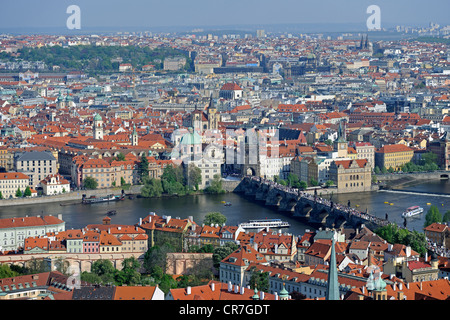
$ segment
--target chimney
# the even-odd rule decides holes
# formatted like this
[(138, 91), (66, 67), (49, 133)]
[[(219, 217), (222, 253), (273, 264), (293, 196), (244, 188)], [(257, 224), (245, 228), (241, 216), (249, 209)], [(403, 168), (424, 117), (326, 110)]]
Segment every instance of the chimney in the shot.
[(260, 300), (264, 300), (265, 294), (263, 291), (260, 291)]
[(358, 300), (364, 300), (364, 295), (358, 295)]
[(405, 297), (403, 292), (402, 291), (398, 291), (397, 294), (397, 300), (405, 300)]
[(214, 293), (215, 289), (215, 284), (213, 281), (211, 284), (211, 291), (213, 291)]
[(400, 282), (398, 286), (399, 291), (400, 290), (403, 290), (403, 283)]
[(276, 291), (274, 294), (274, 299), (277, 300), (278, 300), (278, 294)]
[(62, 220), (62, 214), (58, 214), (57, 218), (58, 216), (58, 219)]
[(239, 291), (239, 286), (237, 285), (235, 285), (235, 288), (234, 293), (238, 293)]
[[(139, 225), (142, 225), (142, 216), (139, 220)], [(150, 217), (150, 219), (151, 219), (151, 218)]]
[(243, 295), (245, 291), (245, 287), (243, 286), (241, 286), (240, 289), (240, 294)]
[(232, 285), (230, 280), (228, 283), (228, 292), (231, 292), (232, 290)]
[(411, 247), (410, 246), (406, 246), (405, 252), (406, 250), (406, 256), (409, 257), (411, 256)]
[(186, 289), (186, 295), (190, 295), (191, 293), (191, 288), (189, 285)]

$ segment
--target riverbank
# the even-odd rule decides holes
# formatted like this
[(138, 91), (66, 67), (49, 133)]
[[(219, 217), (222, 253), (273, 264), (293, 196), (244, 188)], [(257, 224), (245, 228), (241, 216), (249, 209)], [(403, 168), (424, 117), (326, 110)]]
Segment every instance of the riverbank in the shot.
[[(37, 204), (54, 203), (59, 203), (69, 205), (71, 204), (68, 202), (77, 202), (81, 203), (82, 195), (85, 194), (87, 198), (92, 196), (103, 197), (110, 195), (121, 195), (122, 191), (122, 187), (118, 187), (114, 188), (110, 188), (90, 190), (86, 190), (74, 191), (56, 195), (33, 197), (9, 199), (4, 199), (0, 200), (0, 207), (6, 207)], [(233, 192), (240, 182), (240, 180), (224, 180), (222, 182), (222, 189), (226, 192)], [(124, 191), (127, 195), (140, 195), (143, 185), (132, 185), (128, 190)], [(202, 191), (198, 192), (193, 192), (188, 195), (207, 194)], [(177, 195), (170, 195), (164, 194), (160, 197), (173, 197)]]
[[(123, 190), (119, 187), (116, 188), (110, 188), (90, 190), (82, 190), (69, 192), (62, 194), (48, 196), (44, 196), (29, 198), (5, 199), (0, 200), (0, 207), (5, 207), (25, 205), (35, 204), (54, 203), (63, 203), (79, 201), (81, 203), (83, 193), (88, 197), (94, 196), (98, 197), (102, 197), (110, 195), (121, 195)], [(140, 191), (143, 186), (139, 185), (132, 186), (126, 191), (126, 195), (127, 194), (135, 195), (140, 194)]]

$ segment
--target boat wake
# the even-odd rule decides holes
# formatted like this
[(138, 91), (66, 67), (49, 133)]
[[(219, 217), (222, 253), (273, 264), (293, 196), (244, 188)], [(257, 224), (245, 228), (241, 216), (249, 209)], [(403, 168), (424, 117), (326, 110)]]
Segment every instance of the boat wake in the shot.
[(441, 194), (422, 192), (407, 191), (395, 190), (378, 190), (381, 192), (399, 193), (406, 194), (411, 194), (425, 196), (446, 197), (450, 197), (450, 194)]

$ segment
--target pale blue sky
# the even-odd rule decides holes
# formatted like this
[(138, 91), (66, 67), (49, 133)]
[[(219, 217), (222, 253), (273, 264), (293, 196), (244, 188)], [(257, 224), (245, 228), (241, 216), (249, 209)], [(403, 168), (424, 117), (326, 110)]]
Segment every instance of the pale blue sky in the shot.
[(0, 6), (0, 32), (6, 28), (35, 27), (65, 27), (68, 16), (65, 9), (70, 5), (74, 4), (81, 7), (82, 27), (143, 27), (172, 26), (199, 26), (277, 24), (286, 23), (359, 23), (364, 25), (369, 15), (365, 12), (368, 6), (374, 4), (381, 8), (381, 22), (387, 24), (427, 25), (431, 20), (443, 24), (450, 24), (450, 0), (311, 0), (307, 1), (299, 0), (146, 0), (16, 0), (2, 0)]

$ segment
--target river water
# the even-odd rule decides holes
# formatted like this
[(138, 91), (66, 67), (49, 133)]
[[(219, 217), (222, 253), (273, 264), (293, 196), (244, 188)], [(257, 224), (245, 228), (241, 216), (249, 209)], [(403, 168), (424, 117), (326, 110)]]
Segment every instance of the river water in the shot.
[[(112, 217), (111, 224), (122, 224), (133, 225), (139, 222), (139, 218), (145, 218), (151, 211), (159, 215), (169, 215), (173, 217), (187, 218), (191, 215), (196, 223), (202, 224), (207, 213), (217, 211), (227, 216), (227, 225), (235, 225), (253, 219), (276, 218), (289, 222), (291, 226), (284, 230), (295, 235), (302, 235), (306, 229), (315, 230), (303, 221), (265, 206), (262, 202), (256, 201), (239, 194), (229, 193), (218, 195), (196, 195), (180, 197), (167, 197), (146, 199), (142, 198), (127, 199), (123, 201), (85, 205), (81, 204), (62, 206), (58, 203), (26, 205), (0, 208), (0, 218), (23, 217), (37, 215), (55, 215), (62, 214), (62, 218), (66, 223), (66, 229), (81, 228), (89, 224), (100, 224), (109, 210), (116, 210), (117, 214)], [(424, 207), (424, 213), (418, 217), (407, 220), (407, 229), (422, 232), (425, 214), (430, 205), (436, 205), (443, 215), (450, 207), (450, 181), (434, 181), (415, 185), (403, 186), (401, 190), (406, 192), (390, 191), (384, 191), (334, 195), (332, 200), (346, 205), (350, 199), (351, 206), (363, 211), (367, 209), (369, 213), (382, 218), (387, 214), (390, 221), (403, 225), (401, 214), (407, 207), (418, 205)], [(223, 201), (231, 202), (232, 206), (224, 206)], [(437, 195), (425, 194), (423, 192), (432, 193)]]

